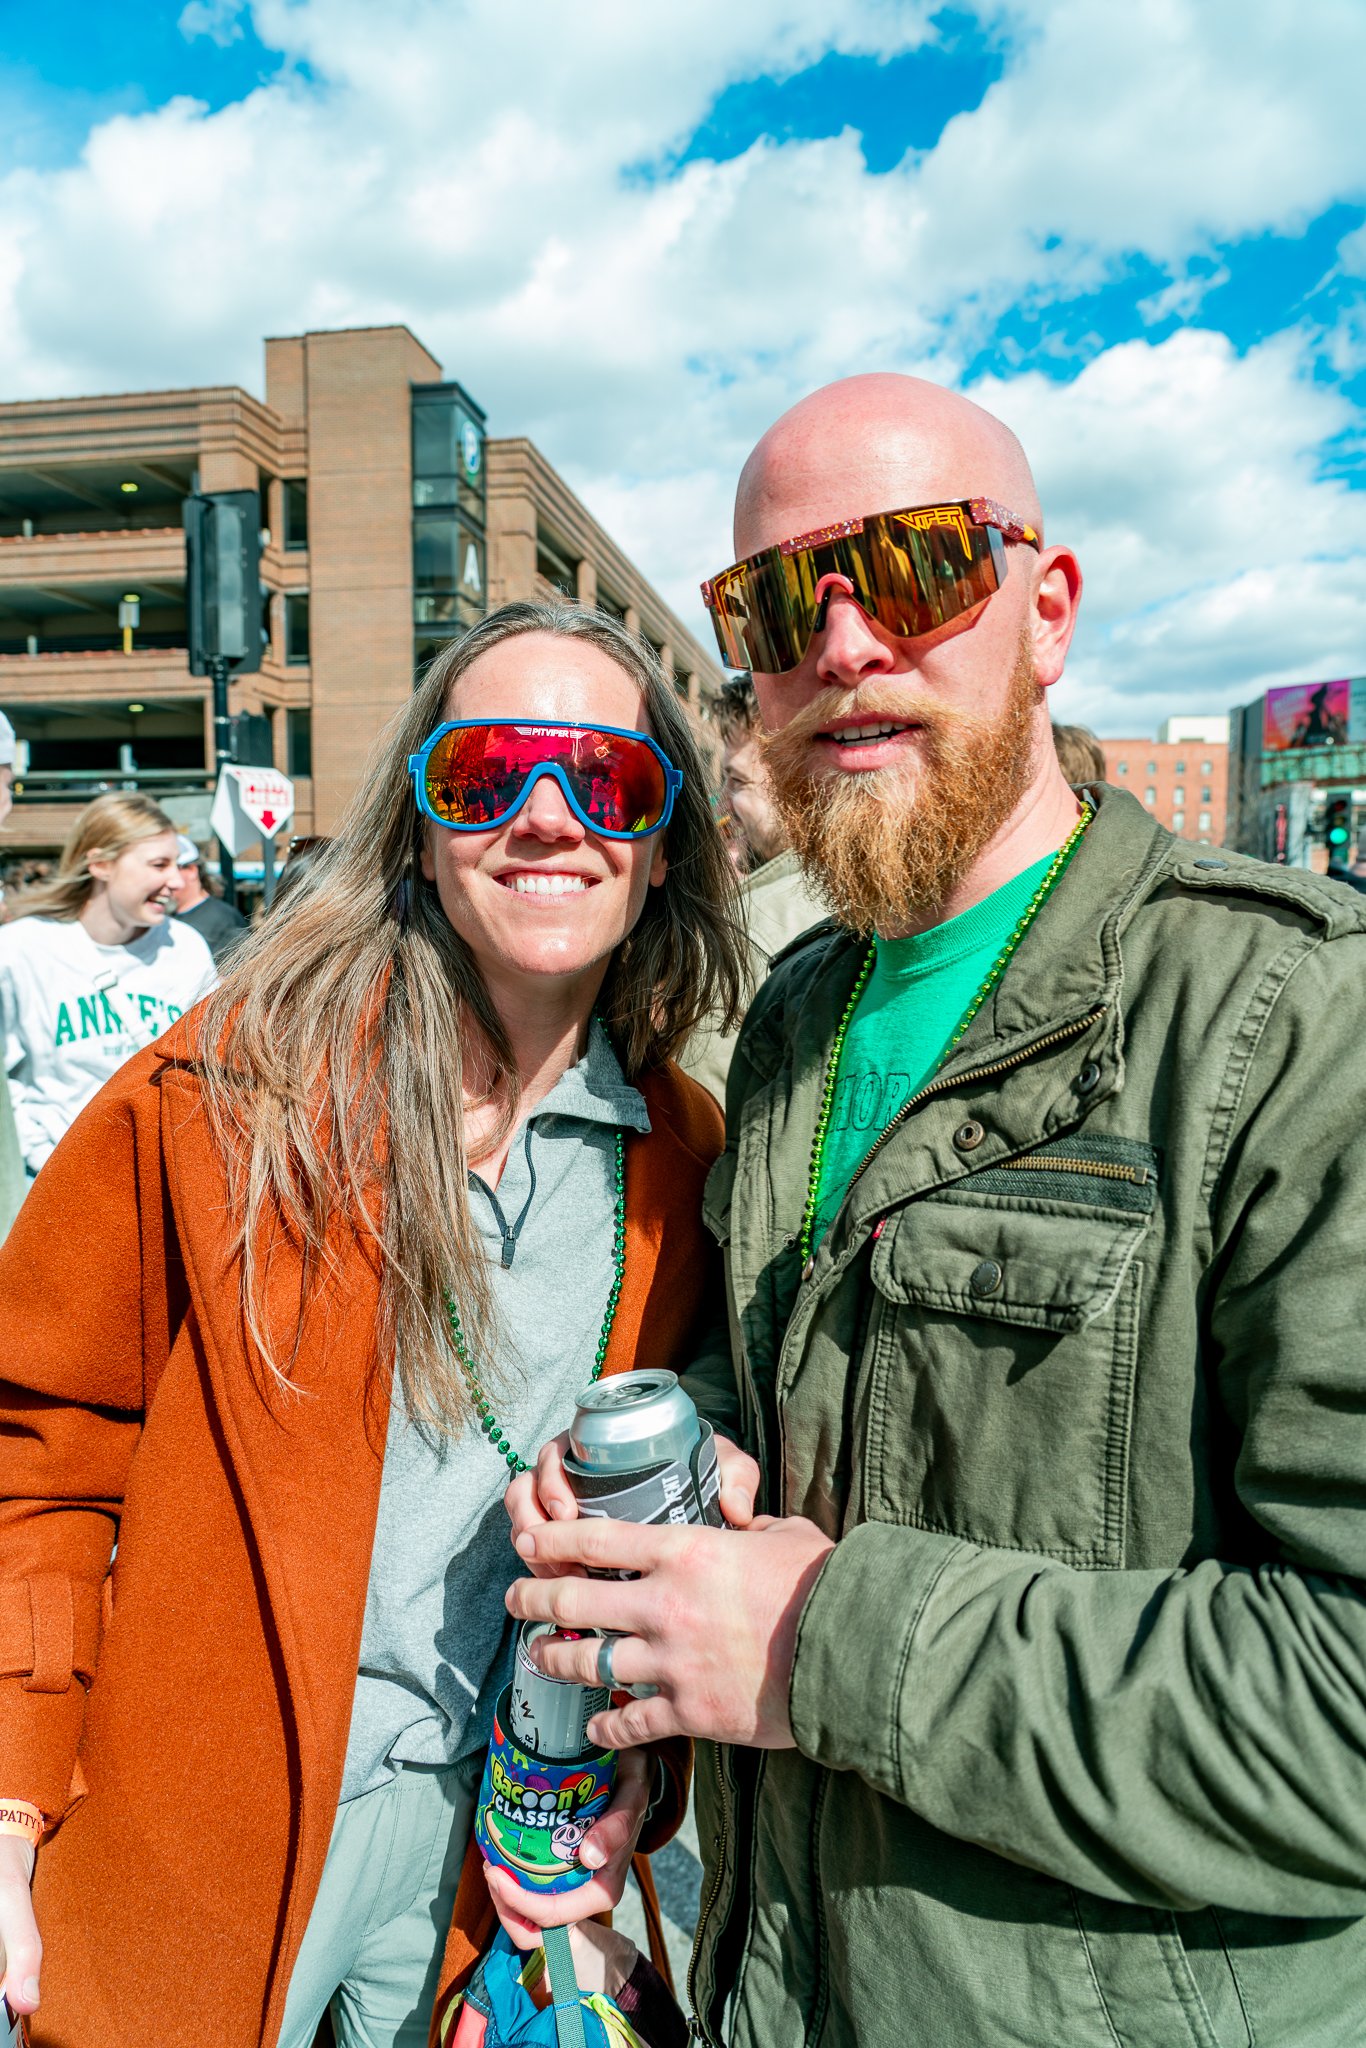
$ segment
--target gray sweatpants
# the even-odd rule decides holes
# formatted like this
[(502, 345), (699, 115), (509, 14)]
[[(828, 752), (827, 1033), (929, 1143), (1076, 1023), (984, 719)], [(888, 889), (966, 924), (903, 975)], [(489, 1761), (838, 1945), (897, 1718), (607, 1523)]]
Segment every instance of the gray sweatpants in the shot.
[(310, 2048), (325, 2009), (330, 2005), (339, 2048), (424, 2048), (459, 1876), (472, 1827), (482, 1755), (452, 1768), (400, 1766), (392, 1780), (339, 1806), (318, 1893), (289, 1986), (279, 2048)]

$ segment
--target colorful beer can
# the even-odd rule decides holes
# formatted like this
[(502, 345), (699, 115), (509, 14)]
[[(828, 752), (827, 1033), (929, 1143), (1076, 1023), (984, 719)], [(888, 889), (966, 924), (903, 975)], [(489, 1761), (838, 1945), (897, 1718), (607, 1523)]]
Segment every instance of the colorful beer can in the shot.
[(505, 1867), (526, 1889), (547, 1893), (566, 1892), (589, 1880), (595, 1873), (578, 1861), (584, 1839), (611, 1802), (617, 1767), (616, 1752), (591, 1748), (576, 1758), (555, 1758), (537, 1754), (518, 1743), (511, 1730), (512, 1685), (500, 1694), (475, 1816), (475, 1839), (485, 1860)]

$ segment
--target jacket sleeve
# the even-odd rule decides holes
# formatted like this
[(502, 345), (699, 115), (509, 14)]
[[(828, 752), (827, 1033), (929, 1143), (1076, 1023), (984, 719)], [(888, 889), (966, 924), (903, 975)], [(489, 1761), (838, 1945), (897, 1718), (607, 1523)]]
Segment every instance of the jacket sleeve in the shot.
[(836, 1544), (803, 1611), (790, 1697), (799, 1747), (833, 1768), (849, 1768), (944, 1831), (1112, 1899), (1179, 1909), (1214, 1904), (1272, 1915), (1361, 1915), (1366, 1907), (1366, 1091), (1358, 1009), (1366, 974), (1366, 937), (1346, 936), (1308, 952), (1260, 1017), (1234, 1138), (1214, 1172), (1214, 1251), (1202, 1340), (1227, 1413), (1232, 1485), (1251, 1520), (1239, 1561), (1206, 1560), (1182, 1571), (1073, 1571), (1049, 1559), (886, 1524), (861, 1525)]
[(87, 1692), (97, 1660), (105, 1583), (131, 1460), (141, 1426), (146, 1371), (159, 1369), (167, 1354), (172, 1311), (155, 1090), (147, 1084), (156, 1057), (145, 1054), (130, 1062), (84, 1111), (35, 1182), (0, 1253), (0, 1791), (60, 1818), (69, 1802)]

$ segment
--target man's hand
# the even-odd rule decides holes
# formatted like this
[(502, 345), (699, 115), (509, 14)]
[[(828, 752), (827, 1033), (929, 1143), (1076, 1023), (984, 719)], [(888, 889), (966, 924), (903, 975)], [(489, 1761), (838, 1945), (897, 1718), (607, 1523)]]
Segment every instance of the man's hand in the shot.
[(32, 1905), (30, 1886), (35, 1854), (33, 1845), (16, 1835), (0, 1835), (0, 1966), (4, 1970), (2, 1990), (14, 2013), (28, 2015), (36, 2010), (39, 2003), (39, 1977), (42, 1949)]
[(507, 1869), (486, 1862), (483, 1872), (500, 1921), (517, 1947), (534, 1948), (540, 1944), (542, 1928), (576, 1923), (618, 1906), (624, 1889), (631, 1859), (646, 1816), (655, 1760), (630, 1751), (619, 1758), (617, 1781), (612, 1802), (584, 1839), (579, 1861), (596, 1872), (588, 1881), (565, 1893), (537, 1893), (522, 1887)]
[[(569, 1442), (567, 1432), (543, 1446), (534, 1468), (511, 1481), (505, 1496), (514, 1542), (523, 1532), (551, 1522), (571, 1522), (578, 1517), (577, 1503), (564, 1470), (563, 1457)], [(760, 1471), (754, 1459), (727, 1438), (714, 1436), (721, 1486), (719, 1505), (727, 1524), (736, 1529), (747, 1528), (752, 1523)], [(560, 1576), (577, 1569), (572, 1565), (554, 1565), (543, 1559), (526, 1558), (533, 1575), (545, 1578)]]
[[(643, 1526), (597, 1518), (544, 1523), (523, 1529), (515, 1546), (528, 1564), (549, 1566), (557, 1576), (516, 1580), (505, 1598), (510, 1612), (521, 1619), (546, 1620), (568, 1629), (597, 1628), (621, 1632), (612, 1657), (617, 1686), (656, 1685), (660, 1692), (596, 1715), (588, 1732), (601, 1745), (623, 1748), (680, 1734), (761, 1747), (792, 1747), (788, 1697), (799, 1615), (833, 1543), (803, 1518), (759, 1517), (744, 1531), (688, 1526)], [(596, 1684), (597, 1641), (536, 1642), (532, 1655), (555, 1678)], [(558, 1574), (590, 1567), (630, 1570), (641, 1575), (630, 1581), (591, 1580)]]

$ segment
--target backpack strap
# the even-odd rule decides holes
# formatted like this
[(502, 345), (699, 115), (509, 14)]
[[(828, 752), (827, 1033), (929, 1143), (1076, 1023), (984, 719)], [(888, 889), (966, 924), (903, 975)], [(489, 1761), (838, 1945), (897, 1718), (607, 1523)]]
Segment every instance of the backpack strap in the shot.
[(568, 1930), (564, 1926), (543, 1929), (543, 1946), (550, 1974), (558, 2048), (587, 2048), (581, 2005), (581, 1993), (575, 1972)]

